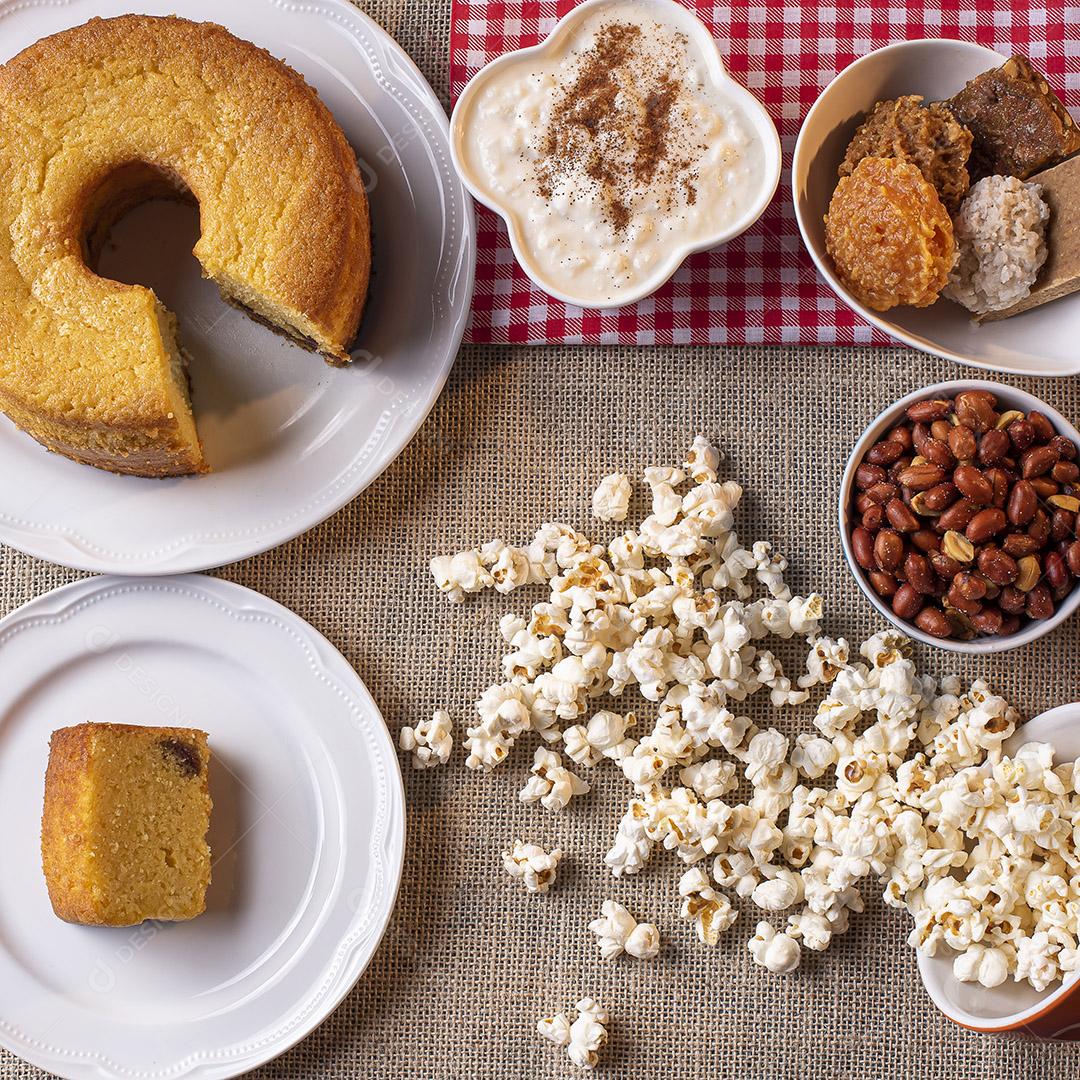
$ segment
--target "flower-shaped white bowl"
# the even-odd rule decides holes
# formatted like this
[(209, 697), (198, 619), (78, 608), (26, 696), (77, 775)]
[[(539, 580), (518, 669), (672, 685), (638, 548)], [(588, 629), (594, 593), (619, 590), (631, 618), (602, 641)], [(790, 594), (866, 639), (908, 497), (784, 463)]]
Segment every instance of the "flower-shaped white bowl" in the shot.
[[(697, 45), (708, 66), (707, 74), (713, 86), (721, 89), (741, 106), (762, 149), (763, 164), (759, 194), (745, 212), (721, 232), (696, 238), (694, 243), (672, 246), (658, 262), (654, 271), (634, 289), (621, 290), (617, 301), (604, 307), (608, 309), (633, 304), (654, 292), (669, 279), (689, 254), (719, 246), (746, 231), (760, 216), (775, 194), (781, 171), (781, 146), (776, 129), (764, 106), (726, 72), (720, 52), (705, 23), (675, 0), (634, 0), (638, 9), (655, 9), (657, 21), (676, 27)], [(474, 102), (492, 76), (515, 64), (526, 70), (539, 59), (555, 58), (565, 51), (577, 29), (598, 8), (613, 5), (618, 0), (587, 0), (560, 19), (546, 40), (537, 45), (508, 53), (490, 62), (469, 81), (451, 113), (451, 156), (461, 180), (478, 201), (498, 213), (506, 223), (513, 252), (524, 271), (539, 288), (560, 301), (594, 309), (597, 304), (567, 292), (540, 270), (526, 245), (520, 220), (511, 207), (502, 204), (475, 171), (468, 166), (463, 149)]]
[[(1017, 1030), (1042, 1037), (1073, 1040), (1080, 1039), (1080, 996), (1075, 993), (1080, 985), (1080, 973), (1073, 972), (1053, 988), (1039, 993), (1026, 983), (1017, 983), (1009, 979), (997, 987), (988, 989), (976, 984), (959, 982), (953, 974), (952, 965), (955, 953), (943, 948), (935, 957), (917, 954), (918, 969), (927, 992), (937, 1007), (954, 1022), (976, 1031), (989, 1033)], [(1024, 744), (1030, 742), (1048, 742), (1055, 747), (1055, 765), (1080, 759), (1080, 702), (1051, 709), (1022, 726), (1003, 746), (1008, 754), (1014, 754)]]
[(1004, 62), (1006, 57), (979, 45), (951, 40), (935, 39), (899, 43), (871, 52), (846, 68), (823, 90), (802, 125), (793, 156), (792, 187), (796, 216), (805, 245), (823, 278), (840, 299), (864, 319), (901, 342), (929, 353), (980, 368), (1031, 375), (1060, 376), (1080, 373), (1080, 351), (1075, 347), (1080, 334), (1080, 293), (1005, 320), (976, 325), (962, 307), (944, 299), (925, 309), (899, 307), (880, 314), (864, 306), (849, 293), (837, 276), (825, 248), (824, 219), (837, 179), (837, 170), (856, 127), (877, 101), (908, 94), (921, 94), (927, 102), (949, 98), (971, 78)]
[(1071, 439), (1080, 447), (1080, 432), (1056, 410), (1032, 395), (999, 383), (979, 380), (957, 380), (937, 384), (915, 391), (890, 406), (865, 430), (851, 453), (840, 485), (838, 518), (843, 551), (849, 567), (859, 586), (878, 612), (906, 635), (923, 643), (953, 652), (980, 655), (1003, 652), (1025, 645), (1049, 633), (1073, 615), (1080, 603), (1080, 582), (1060, 604), (1051, 618), (1029, 623), (1013, 634), (979, 638), (969, 641), (936, 638), (925, 633), (912, 623), (899, 619), (888, 604), (875, 591), (854, 556), (850, 536), (851, 514), (850, 506), (856, 469), (869, 449), (893, 426), (902, 419), (909, 404), (929, 398), (951, 398), (965, 390), (986, 390), (995, 394), (1002, 408), (1041, 412), (1050, 420), (1057, 432)]

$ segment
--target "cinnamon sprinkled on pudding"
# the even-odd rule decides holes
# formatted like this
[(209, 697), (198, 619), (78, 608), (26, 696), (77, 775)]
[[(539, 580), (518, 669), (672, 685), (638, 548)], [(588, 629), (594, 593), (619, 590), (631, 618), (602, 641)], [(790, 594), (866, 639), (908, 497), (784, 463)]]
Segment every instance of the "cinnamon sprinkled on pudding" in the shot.
[(479, 185), (512, 216), (521, 254), (552, 288), (600, 306), (614, 305), (701, 238), (719, 235), (756, 201), (764, 183), (765, 151), (735, 87), (717, 81), (715, 62), (676, 14), (668, 19), (664, 5), (612, 0), (585, 16), (556, 53), (532, 55), (494, 71), (463, 112), (462, 158)]
[[(631, 219), (635, 194), (661, 174), (665, 180), (673, 180), (667, 204), (679, 199), (690, 204), (696, 195), (687, 151), (706, 149), (700, 141), (693, 147), (682, 145), (693, 138), (674, 112), (685, 89), (681, 81), (673, 79), (666, 65), (650, 54), (639, 26), (627, 23), (607, 23), (599, 31), (594, 45), (582, 55), (578, 69), (557, 100), (541, 141), (541, 157), (536, 166), (536, 189), (548, 200), (560, 183), (585, 176), (593, 183), (611, 224), (618, 233), (625, 230)], [(685, 47), (687, 38), (680, 34), (675, 37)]]

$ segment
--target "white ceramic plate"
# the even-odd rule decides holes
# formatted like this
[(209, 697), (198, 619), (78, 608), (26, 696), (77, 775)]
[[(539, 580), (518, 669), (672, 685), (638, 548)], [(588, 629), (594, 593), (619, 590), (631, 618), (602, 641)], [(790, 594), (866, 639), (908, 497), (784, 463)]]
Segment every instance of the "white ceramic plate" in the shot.
[[(245, 1072), (280, 1054), (315, 1028), (349, 991), (372, 957), (394, 906), (402, 865), (405, 819), (402, 786), (394, 749), (376, 704), (346, 660), (319, 634), (283, 607), (238, 585), (199, 576), (152, 579), (97, 578), (75, 583), (36, 599), (0, 623), (0, 821), (4, 822), (3, 871), (0, 875), (0, 1044), (35, 1065), (65, 1077), (92, 1080), (216, 1080)], [(200, 727), (210, 733), (213, 878), (204, 915), (185, 923), (148, 923), (125, 930), (68, 925), (53, 916), (40, 866), (40, 821), (49, 735), (56, 728), (90, 720)]]
[(971, 78), (1004, 62), (1008, 58), (975, 43), (938, 39), (897, 43), (871, 52), (850, 65), (827, 86), (809, 112), (801, 128), (793, 155), (792, 184), (795, 213), (804, 242), (822, 277), (837, 296), (865, 320), (900, 341), (928, 353), (976, 367), (1026, 375), (1059, 376), (1080, 374), (1080, 353), (1075, 346), (1080, 329), (1080, 294), (1075, 294), (1009, 319), (977, 326), (961, 306), (944, 299), (925, 309), (899, 307), (880, 314), (859, 303), (838, 279), (826, 252), (823, 220), (836, 183), (838, 165), (859, 122), (876, 101), (906, 94), (922, 94), (928, 102), (949, 98)]
[(158, 203), (139, 208), (122, 223), (101, 272), (153, 286), (180, 319), (182, 341), (193, 356), (194, 409), (213, 475), (166, 480), (117, 477), (48, 453), (0, 415), (0, 540), (42, 558), (81, 569), (124, 574), (178, 573), (224, 564), (277, 546), (324, 520), (370, 484), (403, 449), (429, 412), (445, 381), (461, 341), (472, 293), (475, 253), (472, 203), (450, 164), (447, 116), (421, 74), (390, 36), (344, 0), (292, 3), (281, 0), (250, 0), (232, 5), (208, 0), (0, 0), (0, 60), (42, 37), (91, 18), (135, 11), (216, 21), (289, 62), (318, 90), (358, 152), (371, 203), (374, 258), (372, 290), (351, 367), (339, 371), (223, 304), (190, 253), (198, 228), (197, 211)]

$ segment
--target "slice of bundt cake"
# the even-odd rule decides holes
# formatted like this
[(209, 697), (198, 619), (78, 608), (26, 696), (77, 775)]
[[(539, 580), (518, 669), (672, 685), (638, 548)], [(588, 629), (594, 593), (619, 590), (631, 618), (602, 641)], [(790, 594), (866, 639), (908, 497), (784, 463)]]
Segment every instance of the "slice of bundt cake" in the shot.
[(103, 279), (87, 265), (112, 221), (140, 200), (163, 193), (195, 198), (199, 205), (201, 234), (193, 253), (226, 298), (336, 363), (345, 363), (362, 314), (371, 269), (368, 206), (354, 153), (328, 110), (302, 77), (270, 54), (216, 26), (176, 18), (132, 15), (89, 23), (41, 40), (0, 68), (0, 409), (47, 448), (107, 470), (146, 476), (178, 475), (207, 470), (192, 415), (175, 320), (149, 288)]
[(186, 920), (203, 913), (211, 869), (207, 832), (212, 804), (208, 789), (209, 752), (206, 733), (194, 729), (87, 723), (55, 731), (51, 737), (42, 822), (42, 863), (54, 913), (66, 921), (91, 925), (128, 926), (147, 920)]

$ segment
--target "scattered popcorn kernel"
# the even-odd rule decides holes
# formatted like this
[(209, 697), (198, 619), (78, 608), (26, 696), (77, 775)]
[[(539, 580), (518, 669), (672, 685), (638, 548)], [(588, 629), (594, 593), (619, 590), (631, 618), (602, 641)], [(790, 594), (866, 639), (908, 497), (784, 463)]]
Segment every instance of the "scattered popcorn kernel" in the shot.
[(658, 954), (660, 943), (659, 932), (653, 923), (638, 923), (626, 908), (614, 901), (603, 902), (600, 917), (589, 924), (589, 929), (597, 938), (601, 955), (606, 959), (612, 959), (625, 952), (639, 959), (651, 959)]
[(577, 1004), (577, 1018), (571, 1023), (564, 1012), (542, 1019), (536, 1025), (540, 1035), (557, 1046), (566, 1048), (571, 1061), (581, 1068), (590, 1070), (596, 1067), (599, 1052), (607, 1041), (607, 1026), (610, 1022), (609, 1013), (592, 998), (583, 998)]
[(701, 867), (695, 867), (683, 874), (679, 884), (679, 893), (683, 900), (680, 914), (683, 918), (694, 921), (699, 939), (705, 944), (715, 947), (721, 933), (730, 928), (739, 915), (725, 895), (716, 892), (711, 886), (707, 877)]
[(591, 998), (585, 998), (578, 1001), (577, 1006), (578, 1016), (571, 1026), (568, 1053), (574, 1064), (586, 1069), (596, 1068), (598, 1053), (608, 1039), (607, 1026), (610, 1021), (608, 1012)]
[(630, 481), (626, 476), (620, 473), (612, 473), (601, 480), (592, 497), (592, 515), (599, 520), (620, 522), (626, 519), (632, 492)]
[(570, 1041), (570, 1022), (565, 1013), (558, 1013), (553, 1016), (544, 1018), (537, 1022), (537, 1029), (540, 1035), (560, 1047), (567, 1047)]
[(721, 456), (718, 450), (710, 444), (704, 436), (699, 434), (695, 437), (683, 468), (697, 484), (715, 482)]
[(506, 871), (514, 878), (521, 881), (528, 892), (535, 893), (546, 893), (555, 881), (559, 862), (563, 852), (557, 847), (549, 852), (539, 845), (527, 844), (520, 840), (515, 840), (512, 848), (503, 852), (503, 861)]
[(798, 943), (785, 933), (779, 933), (768, 923), (763, 921), (758, 923), (754, 937), (750, 940), (748, 947), (755, 963), (774, 973), (790, 973), (798, 968), (801, 958), (801, 953)]
[(559, 811), (565, 808), (573, 797), (587, 793), (591, 789), (589, 784), (563, 766), (561, 757), (558, 753), (541, 746), (535, 752), (531, 778), (518, 795), (522, 802), (538, 801), (549, 810)]
[(414, 727), (403, 727), (399, 734), (399, 746), (403, 751), (411, 752), (413, 768), (422, 769), (446, 763), (449, 759), (453, 747), (452, 724), (448, 712), (436, 709), (430, 721), (425, 721)]

